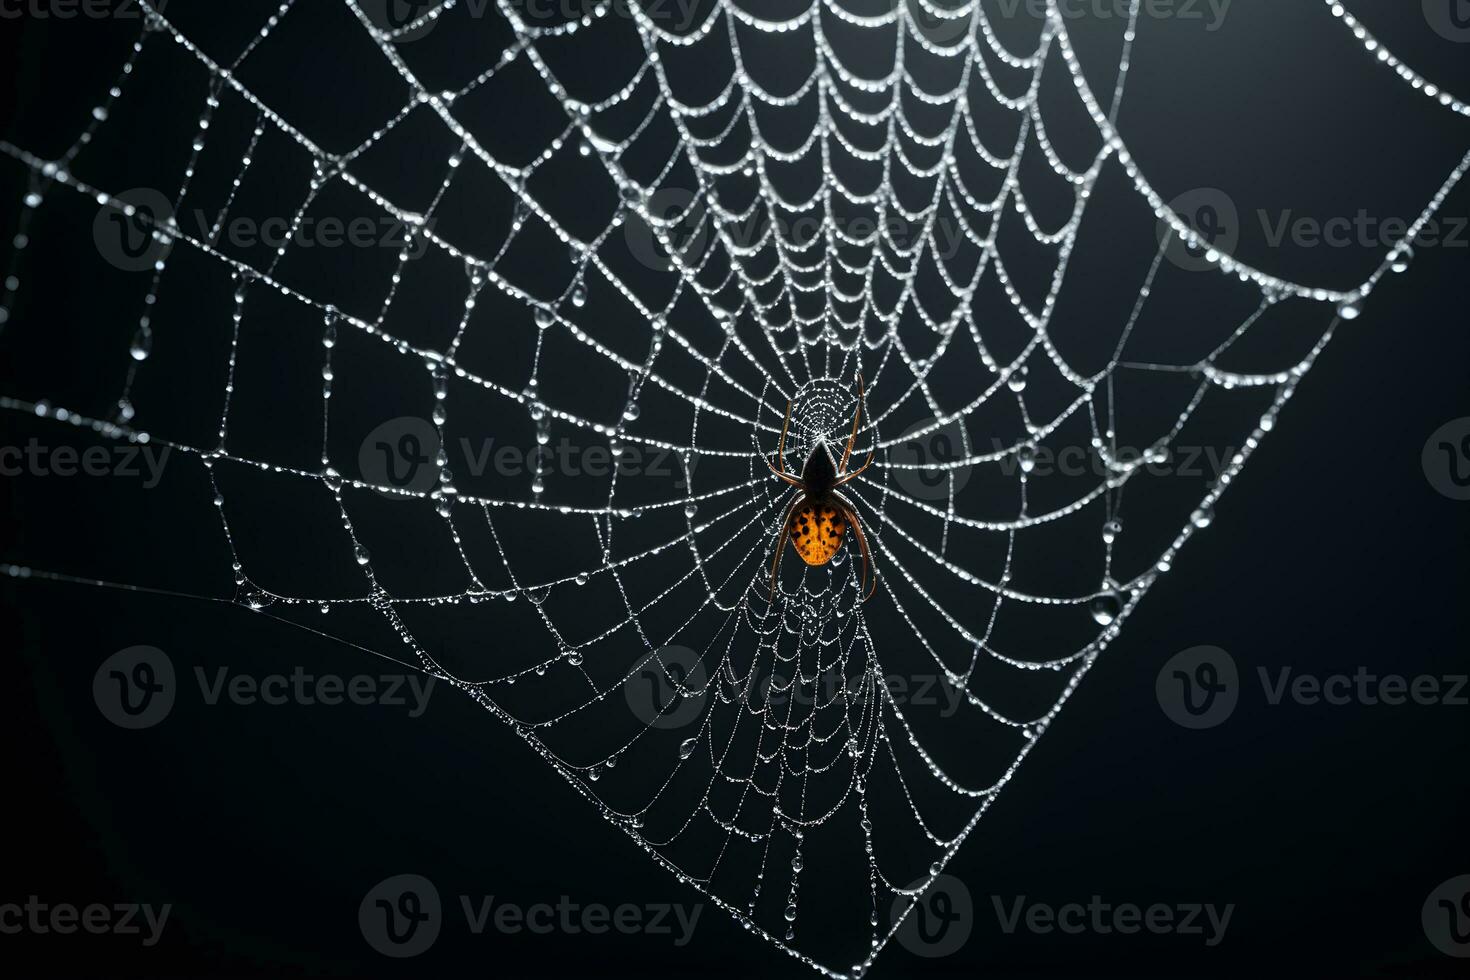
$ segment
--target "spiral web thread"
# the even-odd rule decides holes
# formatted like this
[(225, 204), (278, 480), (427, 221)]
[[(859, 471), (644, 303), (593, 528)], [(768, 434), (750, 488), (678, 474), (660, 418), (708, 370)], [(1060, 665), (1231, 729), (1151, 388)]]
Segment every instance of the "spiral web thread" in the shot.
[[(170, 446), (205, 470), (242, 605), (287, 616), (312, 609), (385, 621), (425, 671), (454, 683), (503, 721), (648, 854), (759, 935), (828, 975), (861, 975), (955, 853), (1137, 603), (1213, 509), (1338, 326), (1410, 251), (1401, 243), (1356, 290), (1330, 290), (1279, 279), (1217, 251), (1171, 211), (1138, 170), (1115, 126), (1139, 15), (1135, 1), (1110, 97), (1094, 96), (1054, 2), (1023, 52), (1001, 41), (988, 4), (849, 7), (830, 0), (778, 21), (722, 1), (677, 34), (638, 7), (599, 6), (556, 26), (529, 23), (507, 2), (483, 20), (449, 0), (390, 30), (350, 0), (344, 9), (404, 84), (404, 102), (351, 151), (330, 153), (241, 80), (300, 4), (286, 0), (227, 66), (154, 9), (116, 82), (71, 150), (54, 161), (0, 145), (32, 172), (0, 314), (11, 320), (30, 221), (51, 195), (78, 192), (147, 225), (164, 250), (130, 302), (143, 311), (126, 353), (121, 395), (109, 414), (7, 397), (0, 407), (89, 429), (107, 438)], [(248, 118), (247, 138), (208, 236), (144, 212), (77, 170), (153, 45), (176, 44), (201, 70), (199, 131), (171, 204), (181, 214), (224, 115)], [(326, 290), (294, 266), (290, 241), (263, 261), (240, 258), (217, 235), (263, 154), (288, 152), (309, 165), (292, 228), (336, 190), (409, 230), (385, 287)], [(312, 315), (322, 347), (318, 466), (231, 449), (237, 363), (264, 295)], [(227, 351), (216, 443), (188, 443), (133, 404), (169, 334), (160, 324), (173, 266), (190, 253), (234, 288)], [(862, 605), (855, 545), (819, 570), (786, 555), (776, 597), (767, 592), (772, 548), (789, 496), (765, 468), (791, 401), (790, 470), (822, 441), (840, 447), (853, 418), (857, 372), (869, 390), (853, 464), (875, 451), (874, 468), (846, 488), (870, 537), (879, 591)], [(331, 497), (360, 588), (286, 595), (253, 569), (234, 525), (229, 474), (253, 470)], [(406, 487), (357, 473), (332, 443), (334, 387), (368, 345), (386, 352), (421, 395), (439, 452), (430, 486)], [(1170, 527), (1122, 569), (1124, 491), (1170, 457), (1206, 404), (1253, 395), (1247, 431)], [(1064, 290), (1095, 191), (1141, 201), (1149, 227), (1160, 226), (1120, 316), (1071, 328)], [(1187, 274), (1189, 289), (1245, 298), (1241, 313), (1196, 354), (1172, 362), (1137, 351), (1155, 291), (1180, 273), (1165, 257), (1184, 245), (1203, 271)], [(456, 555), (457, 588), (415, 592), (374, 558), (369, 498), (424, 514), (425, 548)], [(427, 123), (447, 138), (427, 206), (415, 209), (357, 175), (360, 163), (402, 129)], [(508, 153), (459, 110), (496, 84), (537, 86), (559, 113), (543, 142)], [(394, 332), (400, 289), (430, 259), (464, 269), (457, 324), (434, 343)], [(410, 38), (427, 30), (493, 31), (507, 39), (494, 65), (446, 90), (426, 80)], [(449, 451), (459, 437), (493, 437), (516, 424), (535, 434), (534, 468), (492, 494), (467, 483)], [(672, 476), (619, 472), (558, 482), (554, 437), (671, 459)], [(1235, 363), (1248, 337), (1281, 314), (1324, 321), (1287, 363), (1261, 372)], [(1130, 381), (1146, 375), (1176, 383), (1167, 417), (1126, 453), (1118, 419)], [(587, 92), (563, 79), (557, 58), (589, 40), (629, 49), (629, 72)], [(1055, 82), (1096, 138), (1078, 161), (1048, 135), (1042, 91)], [(436, 218), (462, 207), (455, 186), (475, 179), (497, 241), (467, 245)], [(1468, 109), (1384, 50), (1339, 4), (1327, 4), (1381, 63), (1456, 115)], [(435, 644), (436, 618), (494, 637), (510, 623), (540, 639), (520, 650)], [(1033, 473), (1044, 450), (1078, 445), (1093, 463), (1084, 478), (1053, 486)], [(574, 211), (537, 190), (537, 176), (575, 159), (590, 188)], [(520, 282), (514, 253), (555, 243), (558, 285)], [(1101, 357), (1084, 369), (1065, 352), (1077, 330), (1108, 333)], [(778, 90), (759, 81), (763, 61), (804, 62), (811, 72)], [(1081, 581), (1062, 581), (1040, 542), (1068, 540)], [(1470, 166), (1469, 156), (1447, 178), (1402, 242), (1411, 242)], [(892, 690), (892, 675), (929, 679), (952, 701)], [(1062, 219), (1048, 224), (1025, 187), (1048, 182)], [(627, 708), (650, 682), (661, 694), (643, 714)], [(559, 535), (584, 541), (585, 549), (535, 547)], [(948, 445), (942, 459), (904, 448)], [(589, 409), (588, 389), (614, 395)]]

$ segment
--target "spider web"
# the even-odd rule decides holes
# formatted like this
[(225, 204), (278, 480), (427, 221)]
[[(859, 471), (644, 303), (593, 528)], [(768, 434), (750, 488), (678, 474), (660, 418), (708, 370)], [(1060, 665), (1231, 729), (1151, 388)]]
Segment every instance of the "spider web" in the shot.
[[(1140, 11), (1133, 3), (1111, 93), (1094, 95), (1055, 2), (1022, 44), (992, 24), (992, 6), (823, 2), (778, 19), (723, 1), (669, 30), (650, 7), (598, 5), (560, 23), (532, 22), (514, 5), (430, 4), (405, 24), (376, 17), (383, 5), (345, 0), (340, 12), (402, 93), (348, 150), (325, 149), (297, 118), (313, 99), (259, 93), (275, 35), (303, 6), (286, 0), (227, 65), (149, 4), (144, 32), (79, 140), (55, 160), (0, 144), (31, 173), (0, 316), (21, 331), (20, 274), (32, 221), (53, 199), (72, 194), (139, 224), (155, 247), (117, 308), (139, 316), (96, 342), (117, 347), (120, 384), (87, 406), (11, 396), (0, 405), (119, 440), (173, 448), (203, 475), (241, 605), (355, 636), (376, 649), (400, 647), (507, 724), (632, 842), (762, 937), (826, 974), (861, 976), (971, 832), (1144, 594), (1200, 529), (1343, 319), (1351, 319), (1470, 166), (1463, 160), (1370, 277), (1350, 291), (1283, 280), (1235, 260), (1175, 215), (1138, 170), (1116, 128)], [(853, 459), (876, 452), (874, 467), (847, 488), (871, 543), (878, 594), (860, 604), (861, 562), (850, 544), (822, 569), (786, 557), (775, 596), (767, 593), (772, 550), (790, 494), (766, 470), (790, 402), (789, 466), (847, 437), (859, 371), (869, 396)], [(167, 64), (198, 101), (197, 125), (162, 214), (83, 170), (141, 74)], [(273, 192), (284, 196), (293, 234), (324, 213), (365, 213), (404, 230), (398, 249), (242, 248), (221, 231)], [(278, 495), (308, 509), (322, 542), (285, 568), (262, 550)], [(1372, 54), (1415, 89), (1462, 117), (1470, 107), (1408, 69), (1336, 3), (1327, 5)], [(310, 393), (260, 424), (249, 392), (262, 357)], [(1167, 469), (1182, 447), (1229, 447), (1216, 470), (1192, 480)], [(182, 407), (169, 387), (210, 359), (212, 407)], [(1103, 269), (1119, 286), (1109, 302), (1068, 289), (1073, 269)], [(454, 75), (437, 42), (488, 50), (472, 75)], [(484, 466), (495, 445), (533, 447), (520, 470)], [(192, 204), (215, 217), (195, 229), (182, 219)]]

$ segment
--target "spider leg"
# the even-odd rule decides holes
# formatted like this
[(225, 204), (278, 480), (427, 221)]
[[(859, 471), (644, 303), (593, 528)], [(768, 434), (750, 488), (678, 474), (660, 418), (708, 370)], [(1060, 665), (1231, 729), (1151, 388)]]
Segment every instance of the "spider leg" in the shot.
[(778, 569), (789, 535), (791, 515), (804, 498), (804, 494), (798, 494), (792, 501), (782, 516), (781, 527), (773, 557), (771, 574), (770, 593), (773, 603), (776, 595)]
[(852, 431), (843, 453), (838, 470), (838, 474), (845, 471), (861, 422), (864, 399), (864, 386), (860, 372), (857, 376), (857, 406), (854, 418)]
[(801, 480), (779, 469), (767, 457), (762, 457), (772, 471), (785, 482), (790, 485), (804, 490), (805, 486)]
[(876, 572), (873, 567), (868, 543), (859, 518), (855, 511), (848, 504), (840, 504), (843, 515), (857, 540), (863, 564), (862, 575), (862, 583), (867, 584), (871, 573), (871, 583), (868, 587), (862, 601), (866, 601), (876, 592), (877, 580)]
[(791, 400), (788, 400), (788, 404), (783, 421), (783, 426), (778, 449), (778, 458), (781, 472), (785, 472), (784, 451), (784, 447), (788, 432), (791, 415), (792, 405)]
[(833, 483), (833, 488), (839, 487), (855, 478), (863, 473), (866, 469), (870, 467), (873, 461), (873, 452), (870, 453), (866, 461), (856, 470), (841, 477)]
[(833, 496), (846, 521), (852, 529), (858, 542), (863, 564), (863, 583), (867, 582), (869, 571), (873, 569), (872, 583), (863, 601), (872, 596), (876, 590), (877, 581), (876, 572), (872, 563), (870, 549), (856, 508), (851, 501), (842, 494), (833, 492)]
[(804, 489), (804, 484), (799, 480), (785, 471), (784, 454), (784, 447), (789, 427), (792, 403), (788, 400), (788, 405), (784, 419), (781, 437), (778, 447), (778, 456), (779, 466), (772, 463), (767, 457), (761, 456), (772, 471), (786, 483), (797, 488)]

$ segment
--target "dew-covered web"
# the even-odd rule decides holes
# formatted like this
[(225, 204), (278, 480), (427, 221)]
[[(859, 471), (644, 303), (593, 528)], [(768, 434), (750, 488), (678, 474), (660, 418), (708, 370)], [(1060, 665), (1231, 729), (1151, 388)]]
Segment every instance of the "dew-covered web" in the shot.
[[(59, 159), (2, 146), (32, 172), (2, 306), (9, 333), (30, 329), (20, 304), (28, 228), (53, 200), (87, 198), (142, 225), (158, 248), (96, 343), (116, 346), (117, 377), (92, 406), (7, 397), (0, 407), (179, 452), (213, 496), (220, 560), (233, 562), (236, 602), (374, 643), (367, 621), (395, 632), (376, 642), (461, 688), (522, 738), (635, 844), (759, 935), (825, 973), (860, 976), (977, 823), (1145, 592), (1201, 527), (1334, 331), (1411, 251), (1399, 244), (1357, 289), (1327, 290), (1276, 278), (1217, 251), (1175, 215), (1138, 170), (1116, 128), (1139, 16), (1136, 1), (1106, 93), (1094, 94), (1055, 2), (1024, 38), (992, 22), (993, 5), (820, 1), (792, 16), (773, 3), (713, 3), (677, 29), (639, 5), (600, 5), (561, 23), (450, 0), (388, 27), (360, 0), (344, 0), (334, 45), (365, 45), (402, 98), (378, 111), (370, 96), (268, 87), (274, 40), (305, 5), (287, 0), (224, 62), (194, 38), (181, 12), (154, 13), (80, 139)], [(768, 472), (789, 401), (788, 468), (847, 436), (860, 372), (868, 398), (853, 457), (876, 462), (848, 491), (870, 540), (878, 591), (860, 603), (861, 562), (851, 542), (821, 569), (786, 555), (774, 598), (768, 572), (789, 490)], [(90, 155), (147, 71), (170, 71), (175, 99), (198, 117), (179, 169), (156, 175), (169, 209), (145, 208), (108, 181), (110, 160)], [(293, 230), (324, 214), (363, 214), (403, 228), (401, 248), (245, 248), (223, 233), (231, 218), (284, 212)], [(317, 530), (287, 573), (253, 551), (287, 501), (306, 509)], [(309, 122), (333, 98), (374, 119), (355, 146), (332, 150), (314, 142)], [(311, 390), (252, 423), (251, 367), (264, 359)], [(1454, 114), (1470, 110), (1394, 58), (1337, 4), (1327, 5), (1379, 61)], [(1202, 446), (1224, 454), (1192, 480), (1178, 456)], [(187, 410), (174, 400), (185, 371), (211, 407)], [(524, 466), (486, 465), (505, 446), (530, 448)], [(1470, 162), (1452, 172), (1418, 219), (1428, 221)]]

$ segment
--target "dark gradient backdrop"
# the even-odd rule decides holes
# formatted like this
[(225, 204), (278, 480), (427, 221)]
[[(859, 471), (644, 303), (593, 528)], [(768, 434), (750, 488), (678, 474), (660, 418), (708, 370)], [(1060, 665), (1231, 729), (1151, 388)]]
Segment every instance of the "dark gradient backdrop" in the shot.
[[(1420, 911), (1435, 886), (1470, 869), (1465, 842), (1470, 706), (1269, 704), (1256, 670), (1449, 676), (1468, 672), (1465, 555), (1470, 506), (1435, 492), (1420, 465), (1425, 440), (1444, 423), (1470, 414), (1469, 237), (1420, 251), (1411, 271), (1384, 283), (1359, 321), (1345, 326), (1202, 535), (1148, 598), (949, 869), (974, 896), (973, 934), (956, 954), (923, 960), (895, 944), (877, 961), (878, 977), (1464, 976), (1464, 965), (1429, 944)], [(173, 904), (158, 945), (119, 935), (0, 934), (0, 970), (11, 976), (800, 976), (802, 968), (707, 908), (688, 946), (659, 935), (471, 935), (463, 926), (459, 895), (511, 904), (695, 902), (469, 699), (441, 687), (421, 718), (384, 706), (209, 706), (184, 698), (157, 728), (125, 732), (97, 712), (92, 675), (111, 652), (140, 643), (169, 650), (178, 668), (383, 675), (397, 665), (229, 605), (9, 579), (0, 584), (4, 668), (0, 690), (6, 793), (0, 902)], [(1236, 0), (1217, 29), (1176, 17), (1144, 19), (1121, 126), (1137, 158), (1167, 197), (1204, 185), (1225, 189), (1240, 208), (1242, 257), (1286, 276), (1343, 285), (1359, 281), (1382, 248), (1272, 247), (1255, 214), (1413, 216), (1470, 143), (1470, 122), (1437, 111), (1372, 62), (1319, 3)], [(82, 481), (7, 480), (0, 485), (7, 516), (0, 559), (142, 584), (178, 583), (180, 569), (212, 568), (191, 591), (229, 594), (214, 542), (175, 524), (170, 501)], [(1, 19), (0, 135), (44, 154), (64, 145), (122, 57), (132, 26), (49, 19)], [(91, 329), (123, 330), (66, 261), (45, 252), (27, 265), (28, 329), (71, 337), (62, 356), (39, 363), (28, 340), (0, 335), (0, 392), (34, 395), (40, 381), (85, 390), (116, 357), (88, 346)], [(1095, 894), (1107, 902), (1235, 904), (1226, 936), (1212, 948), (1199, 936), (1005, 933), (993, 902), (1087, 902)], [(451, 922), (424, 956), (396, 962), (374, 953), (358, 930), (358, 903), (376, 881), (404, 872), (434, 880)], [(1168, 657), (1202, 643), (1230, 652), (1245, 686), (1233, 716), (1219, 727), (1189, 732), (1159, 710), (1154, 680)], [(1470, 95), (1470, 44), (1436, 33), (1415, 0), (1351, 4), (1409, 63)], [(275, 84), (322, 127), (374, 82), (333, 73), (326, 64)], [(1072, 23), (1097, 89), (1109, 88), (1119, 21), (1092, 17)], [(0, 158), (0, 224), (9, 232), (26, 175), (16, 162)], [(51, 430), (8, 413), (0, 418), (7, 446)], [(85, 246), (92, 210), (75, 207), (48, 220), (78, 222), (71, 244)], [(142, 141), (115, 154), (118, 173), (157, 150)], [(1447, 219), (1470, 217), (1470, 186), (1446, 201)], [(233, 20), (259, 22), (264, 0), (239, 0)], [(203, 31), (214, 21), (213, 4), (186, 12)], [(516, 637), (464, 637), (464, 643), (515, 643)]]

